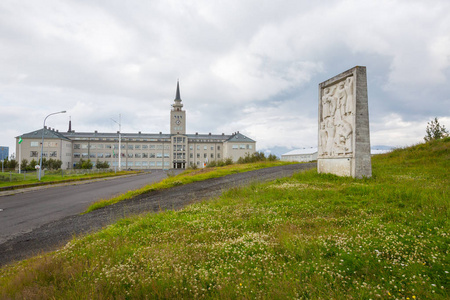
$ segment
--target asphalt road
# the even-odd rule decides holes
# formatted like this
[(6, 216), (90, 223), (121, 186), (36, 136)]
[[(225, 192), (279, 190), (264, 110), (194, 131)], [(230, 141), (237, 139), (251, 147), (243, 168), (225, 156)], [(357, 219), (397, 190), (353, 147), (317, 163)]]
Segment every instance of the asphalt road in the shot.
[(154, 182), (159, 181), (167, 177), (166, 172), (161, 170), (156, 170), (150, 173), (126, 177), (121, 177), (74, 185), (67, 185), (55, 187), (48, 186), (44, 188), (26, 190), (14, 195), (4, 196), (0, 197), (0, 244), (13, 237), (30, 231), (47, 223), (72, 215), (79, 214), (86, 210), (89, 205), (101, 199), (107, 199), (131, 190), (137, 189)]

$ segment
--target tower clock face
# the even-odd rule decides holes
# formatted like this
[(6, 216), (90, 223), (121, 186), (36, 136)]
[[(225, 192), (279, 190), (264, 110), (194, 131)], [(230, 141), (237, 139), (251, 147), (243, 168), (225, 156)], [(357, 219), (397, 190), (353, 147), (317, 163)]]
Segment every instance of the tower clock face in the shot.
[(180, 120), (177, 120), (176, 123), (178, 125), (180, 125), (181, 121), (180, 123)]

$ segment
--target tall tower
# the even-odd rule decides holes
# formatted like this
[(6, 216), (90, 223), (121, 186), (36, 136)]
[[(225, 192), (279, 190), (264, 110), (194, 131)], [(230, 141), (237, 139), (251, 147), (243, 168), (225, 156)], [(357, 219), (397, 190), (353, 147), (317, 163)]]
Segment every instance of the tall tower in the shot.
[(185, 135), (186, 133), (186, 112), (181, 108), (183, 108), (183, 104), (181, 102), (179, 84), (177, 80), (177, 85), (176, 96), (174, 100), (174, 105), (173, 103), (172, 108), (170, 116), (171, 119), (170, 124), (170, 133), (173, 135)]

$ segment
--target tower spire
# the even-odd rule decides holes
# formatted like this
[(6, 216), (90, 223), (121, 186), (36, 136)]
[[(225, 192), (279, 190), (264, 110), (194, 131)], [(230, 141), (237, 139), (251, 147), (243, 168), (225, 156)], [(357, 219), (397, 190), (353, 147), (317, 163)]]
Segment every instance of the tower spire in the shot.
[(177, 80), (177, 85), (176, 96), (175, 100), (179, 100), (181, 101), (180, 93), (179, 84), (179, 80)]

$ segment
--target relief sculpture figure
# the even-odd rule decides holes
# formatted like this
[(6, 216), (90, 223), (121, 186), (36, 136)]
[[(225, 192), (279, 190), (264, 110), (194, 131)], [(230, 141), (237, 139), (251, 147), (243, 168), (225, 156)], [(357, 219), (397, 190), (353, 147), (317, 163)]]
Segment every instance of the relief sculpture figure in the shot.
[(319, 133), (320, 135), (319, 141), (321, 150), (321, 155), (326, 156), (341, 156), (352, 153), (352, 138), (353, 130), (352, 126), (353, 122), (353, 77), (348, 77), (347, 79), (323, 90), (322, 101), (322, 120)]
[(345, 88), (347, 97), (346, 100), (345, 111), (345, 115), (348, 115), (352, 113), (353, 109), (354, 102), (353, 91), (353, 77), (348, 77), (345, 81)]

